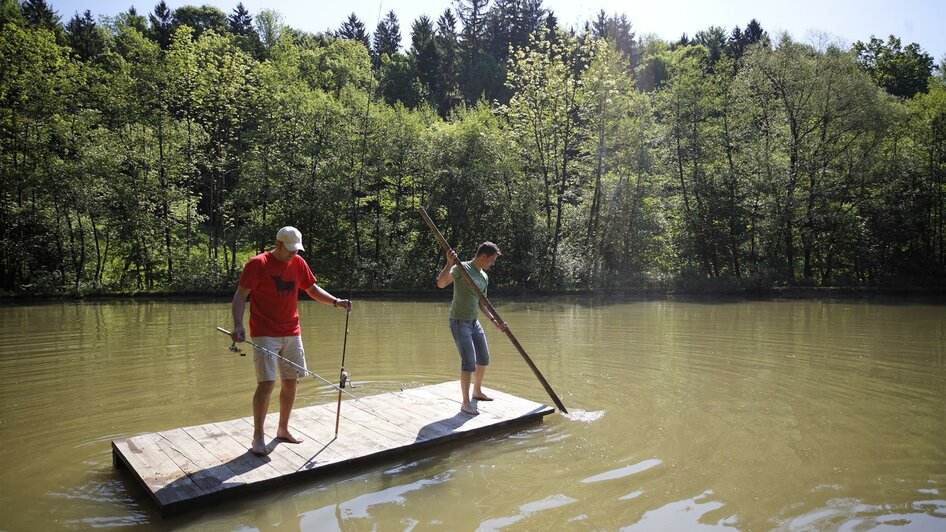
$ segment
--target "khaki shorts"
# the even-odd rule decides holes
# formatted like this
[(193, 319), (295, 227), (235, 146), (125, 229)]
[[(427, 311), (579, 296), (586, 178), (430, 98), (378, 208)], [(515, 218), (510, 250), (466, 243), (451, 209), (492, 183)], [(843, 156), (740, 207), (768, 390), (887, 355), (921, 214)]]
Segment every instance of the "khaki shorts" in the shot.
[[(294, 363), (303, 368), (307, 368), (301, 336), (288, 336), (286, 337), (253, 337), (254, 343)], [(276, 381), (276, 368), (278, 363), (280, 379), (297, 379), (306, 375), (294, 367), (279, 359), (254, 347), (254, 359), (257, 382)]]

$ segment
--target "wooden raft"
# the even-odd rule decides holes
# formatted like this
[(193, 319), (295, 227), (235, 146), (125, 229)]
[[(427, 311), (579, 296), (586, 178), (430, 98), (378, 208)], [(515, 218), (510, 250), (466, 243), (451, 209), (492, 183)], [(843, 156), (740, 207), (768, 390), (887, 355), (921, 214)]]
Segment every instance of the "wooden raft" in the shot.
[(162, 515), (174, 514), (206, 504), (303, 479), (314, 479), (348, 467), (405, 454), (425, 447), (490, 433), (531, 422), (537, 422), (555, 410), (551, 407), (494, 390), (485, 390), (495, 401), (477, 403), (481, 415), (473, 416), (460, 412), (459, 382), (455, 381), (394, 392), (343, 400), (339, 433), (335, 439), (336, 403), (294, 409), (289, 427), (296, 436), (305, 439), (300, 445), (274, 440), (278, 414), (268, 414), (265, 427), (270, 455), (259, 457), (247, 451), (253, 435), (252, 417), (140, 435), (112, 441), (114, 466), (128, 469), (154, 501)]

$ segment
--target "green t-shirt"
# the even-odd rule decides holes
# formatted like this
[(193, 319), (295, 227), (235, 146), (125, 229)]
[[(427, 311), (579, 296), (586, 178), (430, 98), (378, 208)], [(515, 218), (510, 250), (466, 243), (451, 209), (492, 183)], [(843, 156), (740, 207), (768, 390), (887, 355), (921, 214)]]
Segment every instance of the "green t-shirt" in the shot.
[[(456, 264), (451, 269), (451, 274), (453, 278), (453, 299), (450, 310), (450, 319), (471, 320), (477, 319), (478, 313), (479, 296), (464, 278)], [(462, 263), (481, 292), (486, 296), (488, 277), (486, 273), (473, 267), (470, 260)]]

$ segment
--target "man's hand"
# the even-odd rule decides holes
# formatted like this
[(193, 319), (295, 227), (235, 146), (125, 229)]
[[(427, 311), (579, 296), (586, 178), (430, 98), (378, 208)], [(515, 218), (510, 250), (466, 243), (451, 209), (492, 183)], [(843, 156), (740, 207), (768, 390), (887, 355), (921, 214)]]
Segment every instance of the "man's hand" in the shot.
[(460, 262), (457, 253), (451, 249), (446, 252), (447, 262), (447, 266), (449, 267)]
[(235, 342), (239, 343), (245, 341), (245, 330), (242, 324), (240, 324), (235, 326), (231, 332), (231, 339)]
[(344, 309), (350, 312), (352, 308), (352, 301), (345, 299), (336, 299), (333, 305), (334, 307)]
[(494, 318), (491, 320), (496, 327), (500, 330), (504, 332), (507, 330), (508, 326), (505, 322), (501, 322)]

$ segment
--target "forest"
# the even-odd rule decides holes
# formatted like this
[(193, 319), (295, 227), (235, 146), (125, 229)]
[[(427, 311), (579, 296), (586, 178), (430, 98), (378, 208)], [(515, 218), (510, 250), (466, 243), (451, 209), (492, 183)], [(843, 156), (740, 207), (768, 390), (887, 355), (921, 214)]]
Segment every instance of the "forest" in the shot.
[(292, 224), (303, 232), (307, 261), (326, 288), (380, 291), (429, 290), (445, 258), (416, 211), (423, 205), (462, 257), (471, 257), (480, 241), (492, 240), (503, 252), (491, 274), (494, 288), (541, 291), (584, 290), (746, 291), (771, 287), (943, 287), (946, 274), (946, 64), (892, 35), (844, 44), (825, 38), (802, 43), (788, 34), (771, 35), (753, 18), (742, 28), (710, 27), (670, 42), (638, 32), (627, 15), (602, 13), (579, 28), (564, 28), (541, 0), (458, 0), (436, 16), (401, 22), (393, 11), (383, 15), (373, 32), (354, 13), (329, 32), (309, 33), (292, 28), (275, 9), (249, 14), (241, 2), (229, 12), (208, 5), (169, 9), (163, 0), (149, 13), (59, 15), (44, 0), (0, 1), (0, 295), (206, 293), (233, 290), (245, 259), (271, 247), (277, 228)]

